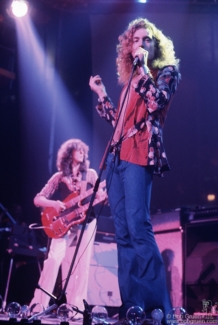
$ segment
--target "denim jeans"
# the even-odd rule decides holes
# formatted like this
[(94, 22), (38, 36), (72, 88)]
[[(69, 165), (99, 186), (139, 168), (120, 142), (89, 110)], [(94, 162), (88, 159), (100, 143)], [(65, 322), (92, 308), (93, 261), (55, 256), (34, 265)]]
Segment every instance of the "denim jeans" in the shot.
[(122, 304), (120, 308), (119, 315), (120, 319), (125, 317), (128, 309), (133, 306), (141, 306), (146, 313), (146, 315), (149, 319), (151, 311), (156, 308), (160, 308), (164, 312), (165, 316), (171, 311), (171, 305), (166, 286), (166, 280), (164, 264), (159, 250), (156, 243), (150, 220), (149, 210), (153, 175), (153, 168), (141, 166), (120, 160), (118, 155), (110, 153), (107, 158), (107, 175), (106, 177), (109, 200), (111, 211), (114, 218), (118, 255), (118, 279)]

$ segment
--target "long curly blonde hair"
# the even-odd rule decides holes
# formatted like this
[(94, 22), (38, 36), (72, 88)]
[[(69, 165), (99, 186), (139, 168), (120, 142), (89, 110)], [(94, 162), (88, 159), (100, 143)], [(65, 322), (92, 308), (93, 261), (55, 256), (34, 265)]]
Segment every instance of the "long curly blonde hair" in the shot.
[(71, 139), (69, 140), (68, 140), (62, 144), (58, 151), (56, 164), (58, 171), (62, 171), (62, 172), (64, 176), (68, 176), (72, 174), (72, 170), (73, 154), (74, 151), (80, 149), (81, 147), (84, 153), (84, 159), (82, 163), (80, 165), (80, 172), (85, 171), (87, 170), (88, 162), (88, 155), (89, 147), (83, 142), (79, 139)]
[(130, 22), (125, 32), (118, 37), (119, 43), (117, 46), (117, 51), (118, 55), (116, 61), (118, 77), (119, 84), (125, 84), (128, 82), (131, 72), (132, 72), (133, 60), (132, 52), (133, 36), (136, 30), (143, 28), (148, 29), (152, 34), (153, 38), (155, 41), (155, 56), (151, 63), (149, 62), (151, 69), (160, 69), (167, 65), (173, 65), (177, 67), (179, 66), (179, 59), (176, 58), (173, 43), (171, 39), (163, 34), (155, 25), (146, 19), (142, 18), (138, 18)]

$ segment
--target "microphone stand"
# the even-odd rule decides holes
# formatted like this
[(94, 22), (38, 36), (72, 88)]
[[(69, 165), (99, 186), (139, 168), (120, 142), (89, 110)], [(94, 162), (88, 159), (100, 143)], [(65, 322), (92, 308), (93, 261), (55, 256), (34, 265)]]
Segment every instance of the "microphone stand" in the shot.
[[(38, 314), (36, 314), (28, 319), (31, 320), (35, 318), (35, 317), (43, 315), (57, 308), (61, 299), (66, 291), (73, 267), (74, 267), (75, 262), (85, 229), (86, 225), (92, 209), (96, 194), (98, 190), (101, 178), (107, 158), (108, 154), (109, 154), (113, 138), (116, 131), (117, 127), (124, 105), (127, 94), (128, 94), (134, 72), (138, 62), (138, 60), (134, 60), (132, 70), (127, 86), (118, 116), (111, 138), (106, 148), (100, 165), (100, 169), (93, 191), (89, 204), (85, 219), (83, 221), (81, 230), (73, 257), (64, 286), (58, 298), (48, 292), (44, 289), (38, 285), (38, 288), (50, 296), (55, 302), (52, 306), (49, 307), (44, 311)], [(83, 325), (91, 325), (90, 320), (90, 308), (88, 308), (87, 301), (83, 300), (85, 308), (84, 313), (77, 308), (71, 308), (84, 315), (83, 316), (84, 318), (83, 321)]]
[[(119, 122), (123, 109), (124, 105), (131, 83), (133, 75), (134, 72), (138, 63), (138, 57), (136, 57), (133, 62), (133, 66), (132, 70), (127, 86), (123, 99), (119, 113), (117, 119), (112, 135), (108, 143), (106, 148), (101, 162), (100, 167), (99, 178), (102, 175), (105, 163), (107, 159), (108, 154), (109, 154), (112, 142), (113, 139)], [(120, 143), (121, 135), (119, 140), (118, 143)]]

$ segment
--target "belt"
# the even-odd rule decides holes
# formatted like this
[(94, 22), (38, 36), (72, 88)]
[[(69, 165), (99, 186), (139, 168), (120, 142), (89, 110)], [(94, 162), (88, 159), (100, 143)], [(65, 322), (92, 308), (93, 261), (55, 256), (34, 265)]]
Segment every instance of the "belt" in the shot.
[(120, 149), (121, 145), (121, 144), (116, 143), (116, 144), (111, 145), (109, 151), (111, 153), (115, 155), (116, 153), (120, 151), (121, 147)]

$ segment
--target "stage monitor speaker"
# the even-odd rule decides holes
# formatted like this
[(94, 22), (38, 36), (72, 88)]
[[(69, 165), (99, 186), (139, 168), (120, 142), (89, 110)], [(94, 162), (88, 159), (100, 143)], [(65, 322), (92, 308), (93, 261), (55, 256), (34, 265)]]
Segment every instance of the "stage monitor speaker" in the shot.
[(201, 220), (197, 222), (186, 224), (185, 231), (185, 308), (189, 313), (202, 312), (204, 308), (204, 301), (208, 302), (208, 308), (209, 308), (218, 302), (218, 222), (214, 220), (208, 221), (206, 218), (205, 222)]
[(183, 284), (183, 232), (180, 220), (180, 211), (171, 211), (164, 213), (159, 213), (151, 215), (151, 221), (152, 223), (156, 241), (164, 261), (166, 276), (167, 286), (170, 296), (173, 307), (179, 307), (183, 306), (183, 292), (182, 288)]

